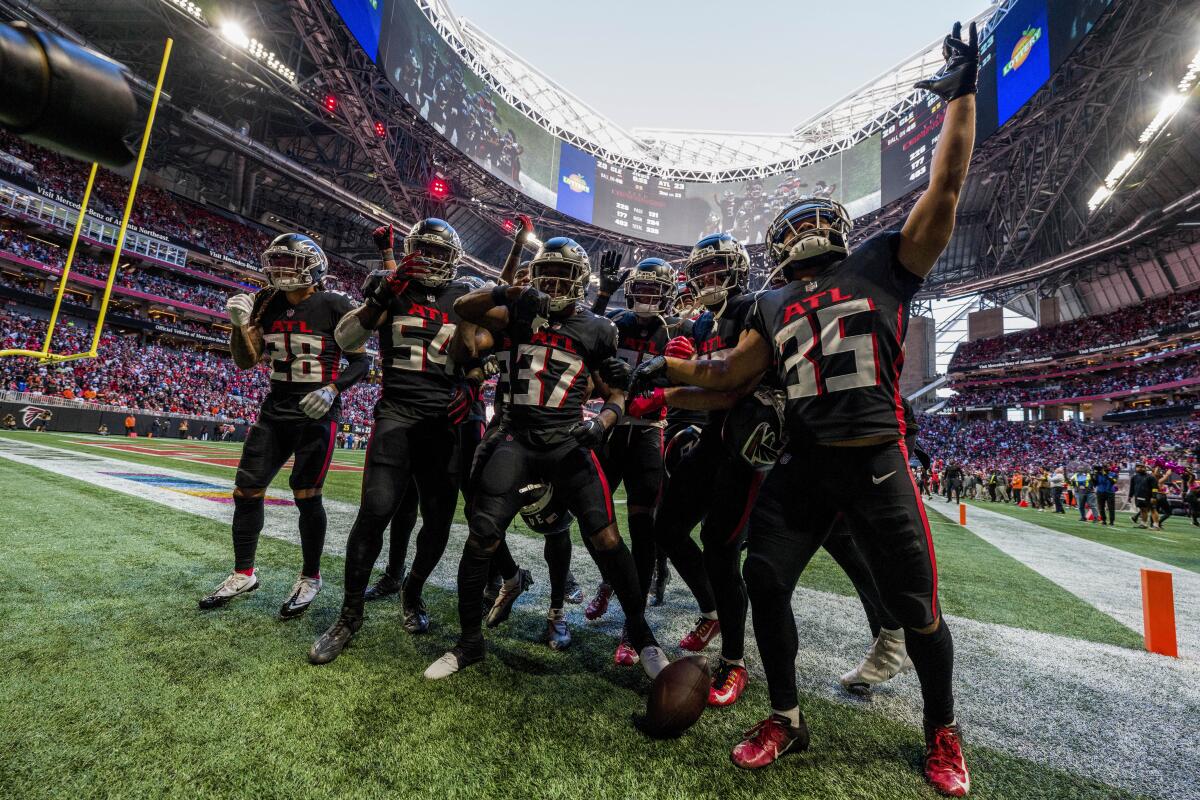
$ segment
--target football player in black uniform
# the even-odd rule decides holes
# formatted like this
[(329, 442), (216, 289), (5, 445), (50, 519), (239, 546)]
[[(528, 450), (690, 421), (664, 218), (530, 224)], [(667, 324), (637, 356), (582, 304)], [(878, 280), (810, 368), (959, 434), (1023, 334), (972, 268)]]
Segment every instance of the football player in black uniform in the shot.
[[(745, 685), (744, 640), (747, 600), (739, 566), (739, 555), (750, 510), (762, 476), (731, 457), (721, 438), (726, 411), (716, 408), (710, 411), (695, 446), (674, 465), (655, 518), (655, 541), (667, 552), (678, 573), (696, 597), (701, 615), (694, 630), (679, 643), (684, 650), (701, 651), (720, 633), (722, 637), (722, 655), (715, 669), (710, 704), (722, 706), (734, 703)], [(697, 304), (711, 310), (717, 319), (709, 334), (695, 346), (695, 355), (702, 360), (720, 359), (736, 345), (755, 300), (745, 292), (750, 262), (745, 248), (727, 232), (701, 238), (689, 256), (685, 271)], [(702, 550), (691, 537), (691, 531), (700, 522)], [(682, 397), (668, 398), (662, 400), (683, 406)], [(672, 357), (691, 357), (686, 350), (671, 353)], [(673, 344), (686, 345), (688, 340), (675, 340)]]
[(840, 512), (848, 516), (886, 606), (905, 629), (906, 645), (922, 686), (925, 722), (924, 776), (940, 793), (959, 797), (969, 792), (969, 777), (953, 712), (951, 636), (938, 605), (936, 565), (928, 521), (909, 466), (899, 382), (910, 301), (952, 237), (957, 203), (973, 152), (978, 51), (975, 25), (964, 43), (958, 23), (944, 45), (946, 69), (918, 86), (938, 94), (946, 104), (945, 120), (931, 166), (929, 184), (900, 231), (880, 234), (849, 252), (849, 220), (842, 206), (825, 198), (803, 198), (781, 212), (767, 232), (768, 255), (790, 280), (786, 287), (760, 296), (744, 337), (727, 359), (703, 361), (657, 358), (640, 366), (632, 390), (667, 379), (718, 390), (735, 391), (769, 369), (786, 388), (791, 445), (766, 481), (753, 512), (751, 537), (744, 572), (753, 602), (755, 631), (767, 678), (772, 710), (731, 752), (735, 764), (748, 769), (766, 766), (783, 754), (806, 749), (810, 737), (798, 705), (794, 665), (799, 643), (790, 600), (799, 576)]
[[(452, 278), (463, 249), (457, 233), (442, 219), (429, 218), (415, 224), (404, 239), (404, 257), (397, 266), (390, 247), (381, 248), (384, 263), (395, 267), (373, 273), (364, 285), (364, 303), (344, 316), (337, 326), (336, 337), (344, 347), (359, 347), (379, 329), (384, 391), (374, 410), (374, 428), (366, 454), (360, 508), (347, 542), (343, 608), (334, 624), (312, 644), (309, 661), (319, 665), (334, 660), (362, 625), (364, 594), (374, 564), (382, 548), (382, 537), (413, 477), (417, 487), (423, 524), (417, 538), (417, 550), (401, 591), (405, 630), (416, 635), (428, 630), (429, 621), (421, 595), (423, 585), (444, 552), (457, 499), (456, 427), (471, 404), (472, 390), (456, 367), (454, 357), (462, 357), (461, 340), (475, 329), (462, 326), (453, 304), (471, 289), (471, 284)], [(390, 226), (377, 231), (383, 245), (390, 244)]]
[[(497, 394), (504, 398), (501, 420), (478, 450), (468, 513), (469, 534), (458, 571), (458, 605), (462, 631), (457, 645), (425, 670), (426, 678), (443, 679), (485, 658), (481, 600), (490, 562), (522, 505), (520, 487), (539, 482), (549, 483), (575, 516), (605, 579), (613, 586), (625, 612), (629, 640), (638, 649), (647, 674), (656, 675), (668, 661), (644, 619), (645, 594), (640, 593), (634, 560), (617, 530), (611, 494), (593, 449), (601, 444), (608, 428), (623, 416), (628, 366), (616, 359), (616, 329), (611, 322), (579, 307), (591, 270), (587, 253), (572, 239), (557, 236), (545, 242), (530, 263), (530, 287), (499, 286), (470, 293), (455, 305), (462, 317), (495, 332), (501, 367)], [(583, 421), (582, 408), (589, 395), (589, 379), (606, 402), (599, 416)]]
[[(323, 482), (333, 454), (340, 407), (339, 395), (367, 375), (371, 358), (359, 347), (343, 350), (334, 339), (335, 325), (354, 304), (346, 294), (321, 289), (328, 266), (326, 255), (313, 239), (301, 234), (286, 234), (276, 237), (260, 258), (270, 287), (254, 295), (237, 293), (226, 302), (231, 322), (231, 350), (235, 364), (242, 370), (252, 369), (266, 357), (271, 361), (271, 388), (257, 420), (248, 433), (235, 478), (233, 523), (234, 572), (198, 603), (202, 609), (218, 607), (260, 586), (253, 559), (264, 520), (264, 499), (267, 487), (288, 459), (295, 457), (289, 481), (298, 511), (303, 563), (298, 579), (279, 613), (284, 619), (301, 615), (321, 589), (320, 562), (326, 530), (326, 516), (321, 495)], [(349, 366), (343, 371), (339, 368), (344, 354)]]

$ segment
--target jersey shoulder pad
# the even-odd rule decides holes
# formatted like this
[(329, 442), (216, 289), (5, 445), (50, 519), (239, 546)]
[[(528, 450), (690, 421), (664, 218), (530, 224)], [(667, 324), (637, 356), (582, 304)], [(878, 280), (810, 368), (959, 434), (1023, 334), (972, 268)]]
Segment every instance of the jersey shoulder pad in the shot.
[(336, 310), (343, 314), (354, 308), (357, 302), (350, 295), (343, 291), (335, 289), (324, 290), (325, 299)]

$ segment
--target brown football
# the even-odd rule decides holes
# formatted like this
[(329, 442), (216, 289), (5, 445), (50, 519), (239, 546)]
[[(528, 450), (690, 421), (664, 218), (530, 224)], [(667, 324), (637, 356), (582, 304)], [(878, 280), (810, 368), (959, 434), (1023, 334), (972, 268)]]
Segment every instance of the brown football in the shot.
[(711, 680), (707, 658), (701, 655), (692, 655), (672, 662), (657, 675), (651, 686), (648, 698), (646, 715), (639, 722), (640, 729), (653, 738), (677, 738), (698, 720), (707, 705)]

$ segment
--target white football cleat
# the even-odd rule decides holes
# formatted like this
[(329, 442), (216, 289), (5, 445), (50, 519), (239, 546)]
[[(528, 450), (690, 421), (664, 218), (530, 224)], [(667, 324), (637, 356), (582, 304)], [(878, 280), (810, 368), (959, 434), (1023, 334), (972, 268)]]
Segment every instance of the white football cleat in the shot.
[(653, 680), (670, 662), (665, 652), (659, 645), (649, 645), (640, 650), (640, 662), (648, 676)]
[(879, 685), (913, 668), (913, 664), (907, 655), (903, 630), (881, 629), (880, 634), (869, 646), (862, 660), (855, 669), (843, 675), (839, 679), (844, 688), (853, 691), (864, 691), (875, 685)]
[(301, 615), (309, 606), (321, 590), (323, 583), (320, 577), (312, 578), (304, 576), (300, 576), (293, 586), (289, 598), (281, 606), (279, 614), (282, 619), (289, 619)]
[(255, 591), (260, 586), (256, 569), (250, 576), (234, 571), (211, 593), (200, 600), (199, 609), (210, 609), (222, 606), (239, 596)]
[(471, 665), (482, 661), (484, 657), (484, 652), (482, 647), (476, 650), (469, 651), (461, 646), (456, 646), (429, 665), (423, 674), (426, 679), (433, 680), (443, 679), (450, 676)]

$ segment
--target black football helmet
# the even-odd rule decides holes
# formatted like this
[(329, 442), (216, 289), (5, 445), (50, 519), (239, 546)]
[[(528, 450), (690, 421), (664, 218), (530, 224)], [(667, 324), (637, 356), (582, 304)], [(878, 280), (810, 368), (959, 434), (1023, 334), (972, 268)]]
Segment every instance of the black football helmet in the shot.
[(745, 289), (749, 271), (749, 257), (746, 248), (728, 232), (707, 235), (696, 243), (687, 259), (685, 270), (688, 285), (697, 304), (711, 306), (720, 304), (731, 294)]
[(320, 246), (309, 236), (297, 233), (288, 233), (277, 236), (260, 256), (260, 264), (270, 286), (281, 291), (295, 291), (321, 284), (328, 270), (328, 259)]
[(554, 496), (552, 485), (544, 483), (534, 483), (522, 487), (517, 491), (523, 505), (520, 510), (521, 517), (532, 531), (545, 535), (560, 533), (568, 528), (575, 519), (564, 503)]
[(422, 268), (413, 271), (413, 278), (422, 284), (431, 287), (444, 286), (452, 280), (459, 261), (464, 251), (461, 239), (453, 227), (447, 222), (441, 219), (432, 217), (416, 222), (404, 238), (403, 249), (405, 257), (418, 252), (426, 263)]
[(631, 270), (624, 285), (624, 290), (627, 307), (639, 315), (653, 316), (666, 313), (671, 307), (674, 300), (675, 290), (675, 271), (664, 259), (651, 257), (642, 260)]
[(573, 305), (583, 298), (591, 272), (590, 260), (584, 248), (571, 238), (558, 236), (543, 242), (534, 258), (529, 262), (530, 284), (550, 297), (550, 311), (561, 311)]
[(769, 471), (778, 460), (787, 441), (785, 426), (785, 400), (782, 392), (760, 387), (753, 392), (742, 397), (727, 414), (722, 427), (722, 438), (729, 454), (750, 469), (759, 472)]
[(769, 226), (766, 235), (768, 261), (790, 281), (794, 270), (820, 271), (845, 258), (850, 252), (848, 236), (853, 226), (845, 207), (830, 198), (807, 195), (798, 199), (786, 207)]

